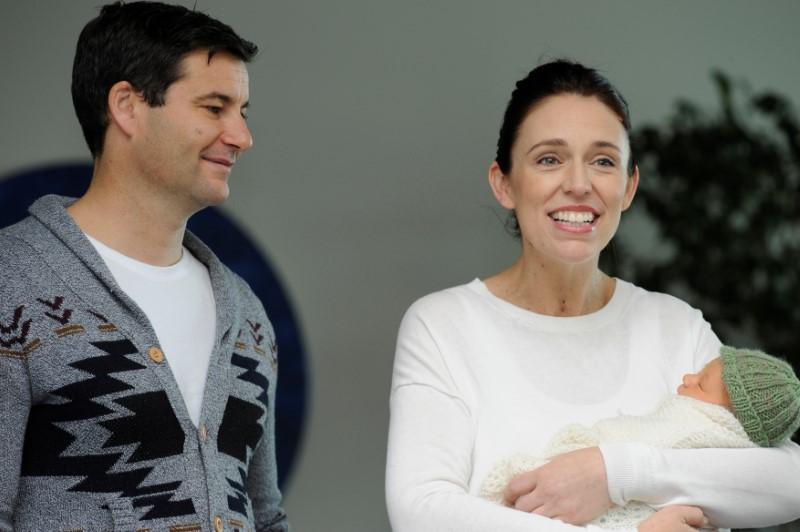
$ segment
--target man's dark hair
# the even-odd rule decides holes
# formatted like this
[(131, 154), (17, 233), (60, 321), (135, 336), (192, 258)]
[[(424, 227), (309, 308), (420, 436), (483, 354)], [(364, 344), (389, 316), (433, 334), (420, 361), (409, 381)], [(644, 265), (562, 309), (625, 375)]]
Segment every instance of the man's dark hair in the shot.
[(100, 14), (86, 25), (79, 36), (73, 67), (72, 84), (73, 103), (87, 143), (94, 158), (101, 156), (108, 122), (108, 96), (111, 86), (120, 81), (128, 81), (150, 106), (164, 105), (164, 96), (169, 86), (182, 76), (181, 62), (185, 55), (196, 50), (208, 50), (208, 61), (218, 52), (226, 52), (245, 62), (249, 62), (259, 50), (256, 45), (240, 37), (227, 25), (199, 12), (182, 7), (155, 2), (138, 2), (124, 3), (120, 1), (102, 7)]

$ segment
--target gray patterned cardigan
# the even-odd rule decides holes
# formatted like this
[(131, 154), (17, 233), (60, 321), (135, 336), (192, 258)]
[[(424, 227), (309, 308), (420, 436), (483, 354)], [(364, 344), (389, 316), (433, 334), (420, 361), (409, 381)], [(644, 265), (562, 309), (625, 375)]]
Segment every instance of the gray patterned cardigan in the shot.
[(115, 282), (105, 264), (65, 211), (71, 199), (48, 195), (33, 204), (28, 218), (0, 232), (0, 456), (0, 531), (114, 531), (135, 532), (244, 531), (273, 532), (289, 530), (278, 492), (274, 447), (274, 407), (277, 355), (273, 330), (258, 299), (244, 281), (228, 270), (204, 244), (187, 232), (184, 244), (209, 269), (217, 310), (215, 345), (211, 357), (199, 429), (192, 423), (175, 380), (146, 316)]

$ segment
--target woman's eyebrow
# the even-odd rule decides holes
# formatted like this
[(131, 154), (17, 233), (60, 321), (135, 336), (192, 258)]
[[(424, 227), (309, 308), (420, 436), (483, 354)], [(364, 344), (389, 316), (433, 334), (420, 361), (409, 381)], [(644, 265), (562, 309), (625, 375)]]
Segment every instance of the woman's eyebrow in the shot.
[(563, 139), (558, 138), (549, 139), (543, 140), (531, 146), (527, 153), (529, 153), (539, 147), (544, 146), (566, 146), (569, 144)]
[(595, 141), (592, 146), (599, 147), (604, 147), (611, 148), (621, 153), (622, 150), (615, 144), (611, 142), (605, 141)]
[[(559, 147), (568, 145), (565, 139), (553, 138), (540, 141), (530, 147), (527, 153), (529, 153), (542, 146), (554, 146)], [(622, 151), (620, 147), (613, 143), (608, 141), (599, 140), (592, 143), (592, 146), (598, 148), (610, 148), (621, 153)]]

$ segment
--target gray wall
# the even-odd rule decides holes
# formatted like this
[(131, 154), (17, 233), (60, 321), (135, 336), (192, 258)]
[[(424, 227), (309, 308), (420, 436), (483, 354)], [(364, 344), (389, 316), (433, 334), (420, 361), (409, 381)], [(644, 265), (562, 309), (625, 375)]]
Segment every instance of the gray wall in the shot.
[[(663, 118), (678, 94), (706, 104), (715, 101), (708, 73), (713, 66), (749, 80), (756, 89), (773, 88), (792, 96), (800, 85), (797, 29), (800, 3), (793, 1), (618, 1), (614, 2), (460, 1), (244, 1), (198, 0), (198, 7), (225, 21), (261, 46), (262, 53), (250, 69), (254, 149), (236, 166), (227, 210), (268, 252), (291, 295), (305, 332), (313, 383), (309, 423), (298, 468), (285, 497), (296, 531), (388, 531), (382, 488), (388, 410), (387, 401), (396, 328), (406, 306), (424, 293), (494, 273), (514, 258), (517, 245), (505, 234), (485, 180), (502, 111), (514, 82), (542, 58), (568, 55), (604, 70), (630, 100), (635, 124)], [(0, 175), (44, 162), (89, 159), (68, 97), (71, 62), (77, 34), (102, 0), (1, 1), (0, 21), (2, 78), (0, 82)]]

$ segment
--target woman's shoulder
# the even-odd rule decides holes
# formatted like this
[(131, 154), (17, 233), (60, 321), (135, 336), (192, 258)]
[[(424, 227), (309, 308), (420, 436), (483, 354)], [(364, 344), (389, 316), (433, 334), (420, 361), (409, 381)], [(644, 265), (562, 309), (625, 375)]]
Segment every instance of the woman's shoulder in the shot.
[(482, 293), (485, 289), (483, 282), (476, 278), (468, 283), (447, 288), (433, 292), (421, 297), (412, 303), (405, 314), (422, 316), (431, 315), (450, 315), (471, 309), (481, 304)]
[(629, 302), (629, 310), (638, 313), (643, 311), (650, 312), (656, 312), (668, 314), (694, 316), (702, 315), (701, 311), (693, 307), (685, 301), (671, 294), (649, 290), (627, 281), (617, 279), (617, 289), (627, 293), (627, 298)]

